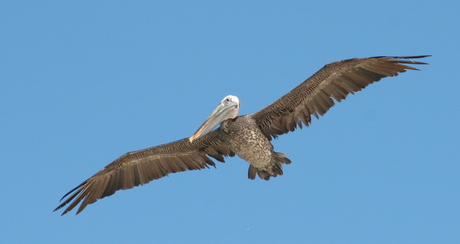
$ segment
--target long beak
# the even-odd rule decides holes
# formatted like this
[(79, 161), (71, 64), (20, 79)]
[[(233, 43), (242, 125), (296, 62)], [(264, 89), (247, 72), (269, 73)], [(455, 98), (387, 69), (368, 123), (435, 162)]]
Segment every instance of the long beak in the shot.
[(237, 116), (239, 109), (239, 103), (232, 101), (226, 101), (225, 103), (221, 102), (213, 112), (199, 128), (189, 139), (190, 142), (208, 133), (221, 123), (226, 120), (235, 118)]

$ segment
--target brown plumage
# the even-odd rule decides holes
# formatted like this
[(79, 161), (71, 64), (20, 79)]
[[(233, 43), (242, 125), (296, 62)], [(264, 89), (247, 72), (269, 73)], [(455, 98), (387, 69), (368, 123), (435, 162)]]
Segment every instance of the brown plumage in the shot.
[[(256, 173), (261, 178), (267, 180), (272, 176), (283, 175), (282, 165), (291, 163), (286, 154), (274, 152), (270, 140), (304, 125), (308, 126), (311, 122), (311, 117), (323, 115), (334, 105), (334, 100), (340, 102), (349, 94), (359, 91), (381, 78), (395, 76), (409, 69), (419, 70), (407, 65), (412, 64), (427, 64), (422, 62), (407, 60), (429, 57), (425, 56), (386, 57), (375, 57), (344, 60), (328, 64), (294, 89), (270, 105), (255, 113), (223, 120), (219, 128), (206, 134), (198, 136), (194, 140), (184, 139), (174, 142), (125, 154), (82, 183), (65, 195), (61, 200), (65, 199), (54, 211), (70, 204), (61, 215), (65, 214), (82, 202), (76, 214), (83, 210), (87, 205), (112, 194), (121, 189), (129, 189), (163, 177), (171, 173), (208, 168), (216, 165), (208, 156), (224, 163), (224, 157), (238, 155), (250, 163), (248, 177), (254, 180)], [(239, 99), (233, 96), (228, 96), (221, 103), (232, 98), (236, 99), (238, 104), (231, 113), (237, 113), (239, 106)]]

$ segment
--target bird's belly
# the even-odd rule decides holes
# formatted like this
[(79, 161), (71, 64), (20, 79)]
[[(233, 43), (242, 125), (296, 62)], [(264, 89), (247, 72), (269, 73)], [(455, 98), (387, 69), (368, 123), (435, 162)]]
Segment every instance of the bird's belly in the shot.
[(248, 162), (252, 165), (257, 168), (262, 168), (270, 164), (273, 154), (273, 147), (270, 142), (260, 131), (254, 130), (246, 130), (233, 133), (228, 137), (228, 141), (231, 149), (240, 157)]

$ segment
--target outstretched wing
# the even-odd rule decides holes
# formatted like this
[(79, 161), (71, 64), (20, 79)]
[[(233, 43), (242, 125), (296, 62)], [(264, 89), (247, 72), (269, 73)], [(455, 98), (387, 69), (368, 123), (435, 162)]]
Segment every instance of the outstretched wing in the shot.
[(376, 57), (351, 59), (334, 62), (326, 65), (316, 73), (291, 91), (273, 103), (261, 110), (251, 115), (254, 118), (264, 134), (270, 139), (295, 130), (298, 125), (301, 129), (303, 124), (307, 126), (311, 123), (312, 115), (318, 118), (326, 113), (335, 104), (333, 98), (339, 102), (344, 99), (349, 93), (353, 93), (361, 90), (372, 83), (380, 80), (381, 78), (395, 76), (409, 69), (414, 70), (419, 70), (405, 64), (426, 64), (426, 63), (408, 60), (403, 59), (416, 59), (430, 56), (429, 54), (424, 56)]
[(58, 210), (68, 204), (70, 204), (61, 215), (63, 215), (70, 211), (82, 201), (82, 202), (76, 214), (80, 213), (87, 205), (95, 202), (99, 199), (112, 195), (118, 190), (123, 189), (130, 189), (136, 186), (146, 184), (151, 181), (161, 178), (169, 174), (189, 170), (198, 170), (215, 166), (214, 162), (206, 155), (210, 156), (219, 161), (224, 162), (224, 156), (232, 156), (236, 155), (219, 139), (219, 129), (218, 129), (190, 143), (188, 139), (184, 139), (174, 142), (142, 150), (127, 153), (116, 160), (66, 194), (61, 200), (65, 199), (54, 211)]

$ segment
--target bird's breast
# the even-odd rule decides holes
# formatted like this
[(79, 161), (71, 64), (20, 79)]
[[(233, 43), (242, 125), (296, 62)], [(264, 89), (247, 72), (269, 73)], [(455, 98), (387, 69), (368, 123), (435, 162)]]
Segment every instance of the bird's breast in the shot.
[(263, 167), (271, 163), (273, 151), (273, 147), (268, 139), (262, 133), (254, 120), (244, 117), (238, 117), (237, 119), (228, 121), (222, 124), (222, 128), (225, 133), (225, 141), (234, 152), (240, 157), (256, 167)]

